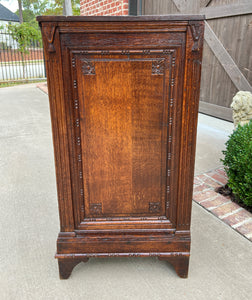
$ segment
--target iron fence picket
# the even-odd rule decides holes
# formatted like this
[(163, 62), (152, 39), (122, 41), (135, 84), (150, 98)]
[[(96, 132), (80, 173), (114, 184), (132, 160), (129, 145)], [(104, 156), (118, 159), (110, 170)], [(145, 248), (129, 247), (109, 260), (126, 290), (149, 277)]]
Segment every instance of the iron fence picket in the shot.
[(23, 57), (18, 49), (18, 44), (13, 37), (8, 31), (0, 30), (0, 69), (1, 67), (0, 76), (0, 83), (13, 82), (19, 81), (42, 80), (46, 80), (46, 75), (44, 65), (44, 57), (43, 48), (37, 40), (31, 40), (30, 46), (28, 50), (30, 54), (24, 54)]

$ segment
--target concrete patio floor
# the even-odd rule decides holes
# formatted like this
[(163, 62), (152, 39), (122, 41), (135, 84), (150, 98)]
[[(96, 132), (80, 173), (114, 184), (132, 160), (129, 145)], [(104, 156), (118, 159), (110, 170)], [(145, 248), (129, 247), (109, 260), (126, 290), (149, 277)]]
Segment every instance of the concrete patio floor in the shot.
[[(234, 300), (251, 299), (252, 289), (252, 243), (194, 202), (192, 216), (192, 244), (189, 275), (188, 279), (180, 279), (168, 263), (152, 258), (128, 258), (90, 259), (88, 263), (77, 265), (68, 281), (59, 280), (57, 262), (54, 257), (59, 226), (55, 177), (48, 97), (33, 84), (12, 87), (0, 89), (0, 230), (1, 234), (0, 253), (0, 299), (98, 299), (191, 299), (195, 300), (214, 299), (230, 299)], [(195, 173), (199, 174), (214, 169), (220, 165), (221, 151), (228, 136), (232, 132), (233, 124), (203, 115), (199, 115), (196, 163)]]

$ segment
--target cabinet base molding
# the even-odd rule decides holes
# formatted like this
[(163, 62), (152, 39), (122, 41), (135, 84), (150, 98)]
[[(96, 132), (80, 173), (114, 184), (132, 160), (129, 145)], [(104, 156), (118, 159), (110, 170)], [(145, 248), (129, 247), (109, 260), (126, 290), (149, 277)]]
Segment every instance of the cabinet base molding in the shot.
[(70, 276), (75, 266), (82, 262), (87, 262), (91, 258), (100, 257), (98, 258), (117, 257), (158, 257), (159, 260), (164, 260), (170, 263), (174, 268), (178, 276), (182, 278), (187, 278), (188, 274), (190, 252), (180, 252), (162, 253), (164, 252), (150, 253), (141, 252), (139, 253), (85, 253), (78, 254), (80, 253), (72, 254), (56, 254), (55, 256), (58, 260), (60, 279), (68, 279)]

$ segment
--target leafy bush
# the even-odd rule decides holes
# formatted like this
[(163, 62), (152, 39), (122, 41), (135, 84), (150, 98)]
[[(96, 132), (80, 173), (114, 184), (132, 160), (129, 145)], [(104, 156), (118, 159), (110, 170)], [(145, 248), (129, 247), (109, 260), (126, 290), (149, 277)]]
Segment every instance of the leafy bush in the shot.
[(27, 23), (22, 23), (20, 24), (9, 24), (8, 26), (8, 30), (12, 37), (18, 44), (18, 50), (22, 55), (24, 54), (28, 54), (29, 52), (29, 47), (31, 46), (31, 42), (32, 40), (39, 41), (41, 40), (41, 33), (36, 23), (37, 28), (32, 25), (33, 24)]
[(33, 42), (35, 41), (42, 44), (41, 32), (40, 31), (37, 25), (37, 23), (32, 23), (24, 22), (26, 23), (16, 24), (9, 24), (8, 27), (8, 31), (11, 35), (14, 40), (18, 43), (18, 51), (20, 52), (23, 69), (23, 77), (27, 79), (27, 62), (25, 58), (25, 54), (29, 54), (29, 47), (31, 47)]
[(234, 194), (238, 199), (240, 201), (244, 202), (248, 206), (252, 206), (252, 119), (248, 124), (243, 125), (245, 126), (238, 125), (237, 129), (230, 135), (229, 139), (226, 143), (226, 150), (222, 152), (225, 156), (222, 161), (225, 167), (226, 172), (228, 177), (228, 185), (232, 190)]

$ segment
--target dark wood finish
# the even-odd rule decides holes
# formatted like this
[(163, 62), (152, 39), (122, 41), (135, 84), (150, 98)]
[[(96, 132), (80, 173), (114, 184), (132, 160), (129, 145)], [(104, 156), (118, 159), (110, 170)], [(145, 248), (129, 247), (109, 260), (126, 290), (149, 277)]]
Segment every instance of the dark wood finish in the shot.
[(173, 16), (149, 17), (38, 17), (42, 31), (45, 52), (55, 157), (60, 220), (61, 229), (57, 241), (57, 255), (61, 278), (68, 278), (74, 266), (90, 257), (125, 256), (155, 256), (171, 262), (179, 276), (187, 277), (190, 248), (190, 223), (198, 104), (204, 22), (200, 16)]
[(61, 259), (63, 258), (58, 258), (58, 262), (59, 270), (60, 279), (68, 279), (70, 276), (74, 267), (78, 264), (82, 262), (87, 262), (88, 260), (88, 258), (86, 257), (84, 257), (80, 259), (72, 258), (67, 258)]
[(197, 20), (201, 21), (205, 18), (204, 15), (197, 14), (199, 15), (177, 14), (178, 15), (172, 14), (174, 15), (156, 15), (134, 16), (77, 16), (79, 17), (73, 16), (37, 16), (36, 20), (40, 23), (45, 22), (66, 22), (75, 23), (77, 26), (76, 22), (132, 22), (145, 22), (168, 21), (192, 21)]
[(182, 278), (186, 278), (188, 277), (189, 261), (189, 255), (180, 255), (176, 256), (159, 256), (159, 260), (164, 260), (170, 263), (174, 268), (178, 276)]

